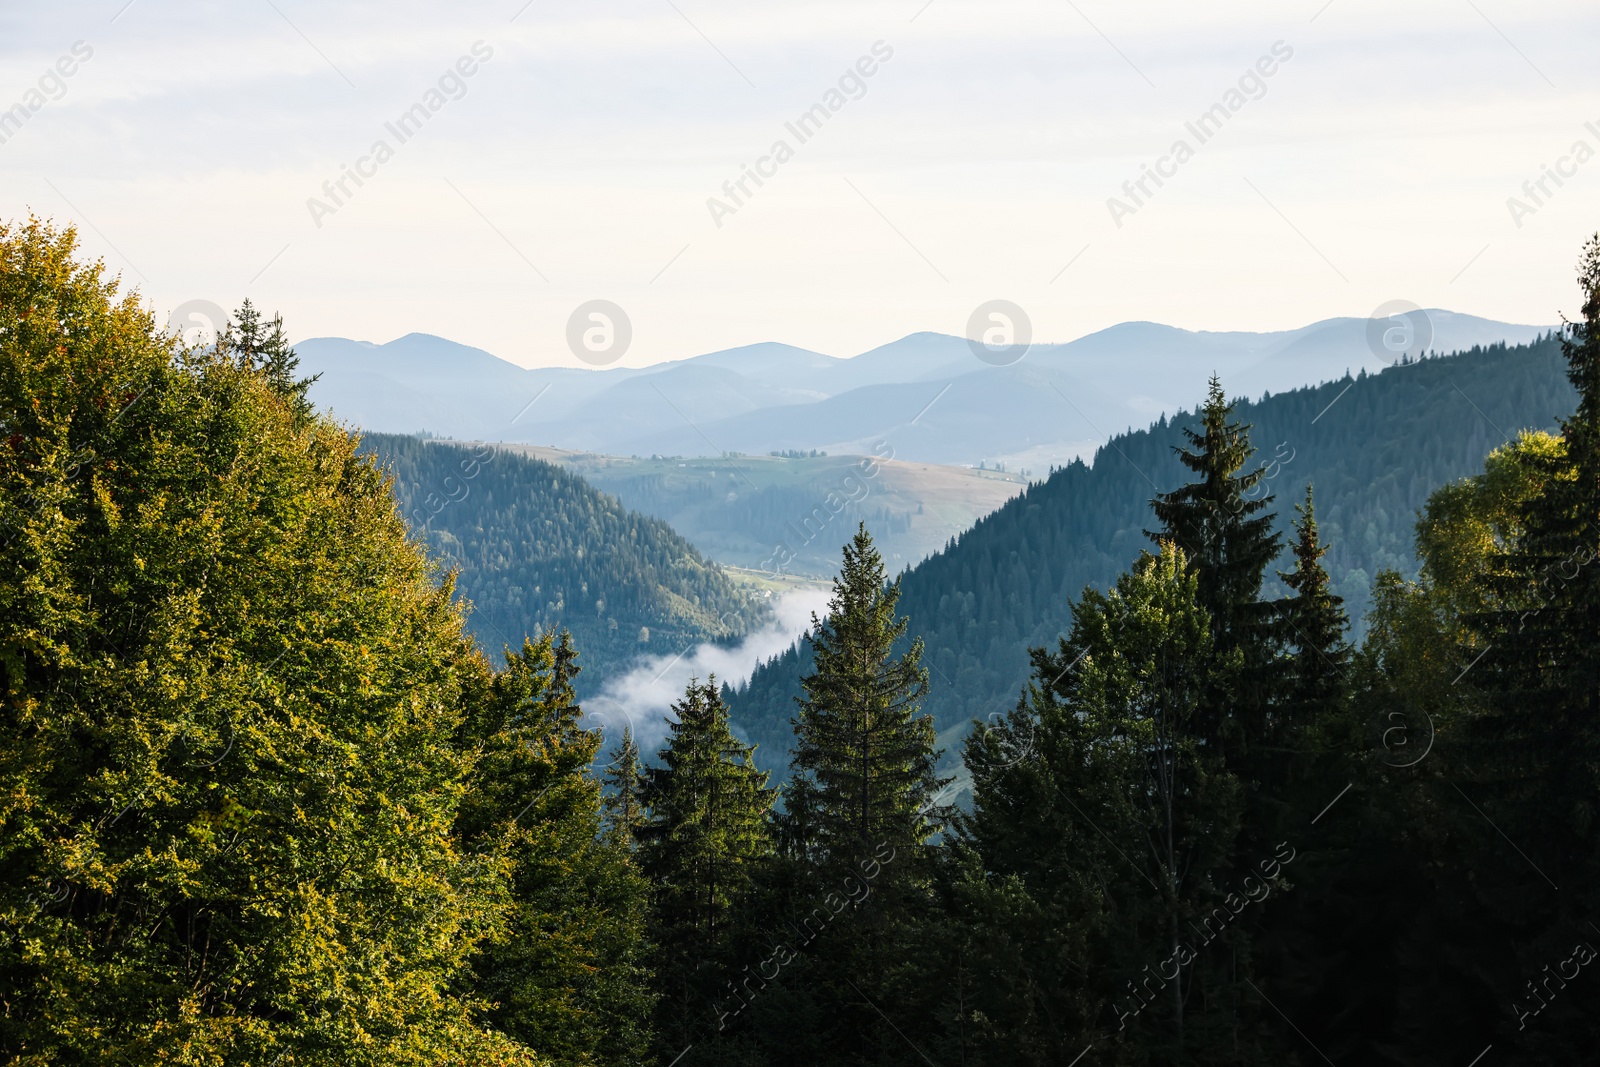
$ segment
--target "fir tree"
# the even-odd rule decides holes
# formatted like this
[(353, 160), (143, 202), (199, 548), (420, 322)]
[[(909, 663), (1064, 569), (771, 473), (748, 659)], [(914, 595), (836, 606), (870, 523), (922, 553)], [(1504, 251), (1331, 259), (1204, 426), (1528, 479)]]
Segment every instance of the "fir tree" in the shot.
[(772, 850), (767, 818), (775, 791), (767, 787), (767, 774), (756, 768), (752, 749), (736, 740), (729, 727), (728, 712), (713, 678), (703, 684), (692, 679), (682, 699), (675, 703), (660, 766), (647, 769), (639, 797), (648, 815), (637, 830), (641, 863), (655, 888), (655, 906), (659, 922), (673, 940), (701, 944), (715, 942), (737, 900), (749, 886), (755, 866)]
[[(1210, 618), (1214, 664), (1207, 677), (1205, 696), (1193, 726), (1222, 756), (1226, 767), (1253, 783), (1272, 779), (1278, 772), (1274, 719), (1280, 713), (1285, 681), (1275, 666), (1280, 637), (1272, 606), (1260, 598), (1264, 570), (1279, 552), (1281, 538), (1272, 528), (1275, 516), (1266, 510), (1274, 497), (1263, 493), (1267, 467), (1247, 468), (1254, 453), (1248, 426), (1232, 420), (1233, 407), (1214, 376), (1201, 412), (1201, 430), (1183, 430), (1190, 447), (1174, 447), (1178, 460), (1198, 478), (1150, 501), (1163, 529), (1146, 535), (1179, 546), (1197, 577), (1197, 601)], [(1272, 827), (1281, 819), (1283, 798), (1257, 786), (1247, 797), (1241, 846), (1244, 853), (1257, 856), (1269, 848)]]
[[(810, 1011), (816, 1022), (803, 1056), (828, 1062), (911, 1063), (916, 1055), (894, 1030), (928, 1017), (927, 995), (935, 980), (928, 965), (926, 928), (932, 907), (933, 837), (948, 816), (937, 804), (940, 789), (932, 721), (918, 707), (929, 686), (917, 639), (897, 655), (895, 646), (905, 638), (909, 620), (897, 614), (899, 583), (887, 583), (884, 564), (863, 524), (845, 548), (826, 619), (813, 618), (814, 669), (802, 682), (790, 785), (785, 790), (786, 819), (797, 865), (793, 912), (822, 916), (819, 934), (807, 936)], [(890, 1004), (903, 1022), (885, 1025), (879, 1004)]]

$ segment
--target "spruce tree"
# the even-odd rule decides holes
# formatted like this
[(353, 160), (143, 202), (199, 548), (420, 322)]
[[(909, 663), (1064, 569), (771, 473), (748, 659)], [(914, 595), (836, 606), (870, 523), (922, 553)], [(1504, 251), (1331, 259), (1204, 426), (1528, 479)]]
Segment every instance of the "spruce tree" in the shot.
[[(772, 855), (770, 812), (775, 791), (767, 786), (767, 775), (755, 766), (753, 749), (735, 739), (730, 729), (727, 710), (714, 677), (703, 683), (693, 679), (675, 705), (660, 765), (647, 769), (639, 796), (647, 815), (636, 831), (639, 862), (652, 887), (652, 939), (656, 946), (655, 966), (662, 997), (659, 1013), (659, 1048), (667, 1057), (718, 1032), (717, 1005), (724, 996), (735, 949), (745, 944), (739, 926), (761, 867)], [(702, 1052), (684, 1063), (706, 1062)]]
[(1231, 420), (1235, 403), (1226, 399), (1218, 379), (1213, 376), (1201, 415), (1201, 430), (1183, 429), (1190, 447), (1173, 447), (1182, 464), (1198, 476), (1196, 480), (1169, 492), (1157, 495), (1150, 503), (1162, 530), (1146, 533), (1153, 541), (1174, 543), (1183, 550), (1199, 578), (1198, 599), (1210, 616), (1217, 654), (1224, 656), (1237, 649), (1261, 646), (1270, 624), (1259, 598), (1264, 571), (1280, 551), (1281, 538), (1273, 529), (1274, 519), (1268, 508), (1274, 498), (1271, 494), (1254, 495), (1268, 473), (1265, 465), (1246, 471), (1255, 451), (1249, 437), (1250, 426)]
[(1180, 547), (1197, 578), (1196, 600), (1210, 618), (1214, 664), (1206, 679), (1206, 693), (1194, 722), (1197, 732), (1248, 785), (1240, 844), (1242, 855), (1253, 856), (1268, 852), (1274, 827), (1281, 820), (1284, 800), (1271, 785), (1278, 773), (1274, 718), (1280, 715), (1285, 680), (1276, 664), (1282, 629), (1271, 604), (1260, 599), (1264, 571), (1280, 550), (1281, 537), (1273, 530), (1272, 495), (1263, 493), (1267, 467), (1248, 469), (1254, 452), (1247, 425), (1232, 420), (1233, 403), (1226, 398), (1215, 376), (1201, 411), (1201, 430), (1183, 430), (1190, 447), (1173, 447), (1180, 462), (1198, 476), (1194, 481), (1152, 499), (1151, 506), (1163, 529), (1146, 535)]
[(863, 523), (845, 550), (826, 619), (812, 618), (813, 671), (802, 680), (792, 770), (796, 783), (786, 795), (793, 818), (808, 824), (807, 852), (819, 863), (846, 871), (884, 845), (908, 859), (922, 851), (937, 828), (932, 805), (942, 783), (937, 775), (932, 718), (920, 713), (919, 702), (928, 691), (928, 672), (920, 665), (921, 641), (915, 640), (897, 657), (895, 647), (906, 634), (909, 620), (896, 614), (900, 584), (887, 582), (884, 563)]
[(217, 355), (233, 360), (242, 368), (261, 372), (270, 386), (289, 401), (295, 410), (303, 414), (309, 413), (311, 406), (307, 397), (308, 391), (318, 376), (300, 380), (295, 376), (299, 360), (285, 333), (281, 314), (275, 314), (269, 323), (263, 319), (260, 313), (247, 298), (218, 334), (216, 341)]
[(929, 688), (918, 639), (897, 654), (910, 622), (897, 614), (899, 582), (887, 583), (884, 563), (863, 523), (845, 548), (826, 619), (812, 618), (813, 671), (802, 680), (791, 781), (783, 796), (797, 870), (791, 910), (816, 924), (795, 933), (807, 947), (809, 1015), (814, 1021), (802, 1055), (826, 1062), (912, 1063), (918, 1056), (895, 1029), (922, 1029), (930, 1015), (926, 998), (936, 980), (927, 972), (924, 928), (932, 905), (933, 837), (947, 817), (936, 801), (943, 782), (936, 773), (935, 730), (918, 704)]
[(1341, 597), (1335, 594), (1321, 558), (1327, 553), (1316, 520), (1312, 488), (1308, 484), (1304, 504), (1296, 504), (1295, 539), (1291, 548), (1295, 565), (1291, 571), (1278, 571), (1279, 577), (1293, 595), (1276, 604), (1288, 651), (1280, 660), (1282, 701), (1272, 712), (1262, 744), (1282, 751), (1290, 758), (1273, 778), (1281, 780), (1295, 754), (1305, 754), (1307, 737), (1319, 727), (1328, 726), (1343, 707), (1350, 687), (1349, 670), (1352, 654), (1348, 639), (1348, 619)]
[(638, 747), (634, 740), (631, 725), (625, 725), (620, 743), (610, 754), (611, 761), (604, 773), (607, 790), (604, 802), (606, 830), (617, 841), (630, 848), (635, 844), (637, 827), (644, 821), (644, 810), (640, 795), (642, 780)]

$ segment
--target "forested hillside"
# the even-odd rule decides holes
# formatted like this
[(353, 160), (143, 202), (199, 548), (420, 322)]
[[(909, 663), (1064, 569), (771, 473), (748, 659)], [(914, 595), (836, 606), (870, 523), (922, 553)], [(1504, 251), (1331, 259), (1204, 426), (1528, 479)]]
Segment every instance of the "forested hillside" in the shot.
[(601, 739), (580, 726), (571, 647), (549, 639), (520, 642), (502, 669), (476, 649), (450, 591), (399, 513), (381, 473), (347, 430), (312, 411), (281, 326), (245, 305), (212, 347), (184, 349), (161, 331), (136, 295), (120, 296), (100, 263), (75, 262), (75, 234), (36, 221), (0, 228), (0, 912), (0, 1060), (12, 1064), (297, 1067), (636, 1065), (649, 1042), (641, 933), (645, 888), (626, 850), (600, 835), (600, 788), (588, 773)]
[[(1314, 484), (1330, 577), (1360, 625), (1372, 579), (1383, 568), (1414, 574), (1413, 522), (1431, 490), (1479, 470), (1489, 451), (1523, 428), (1549, 428), (1576, 403), (1556, 337), (1523, 346), (1497, 345), (1237, 405), (1237, 417), (1251, 425), (1258, 461), (1269, 470), (1256, 494), (1276, 496), (1277, 527), (1284, 531), (1307, 484)], [(1010, 708), (1028, 672), (1027, 647), (1051, 644), (1070, 624), (1070, 604), (1087, 585), (1104, 590), (1149, 543), (1150, 498), (1187, 480), (1173, 450), (1194, 417), (1182, 413), (1142, 431), (1119, 435), (1096, 453), (1092, 466), (1074, 463), (1028, 489), (905, 576), (900, 608), (911, 618), (910, 634), (923, 638), (934, 684), (926, 704), (940, 730)], [(780, 768), (808, 652), (803, 645), (765, 665), (730, 700), (736, 725), (764, 748), (765, 766)]]
[(768, 572), (827, 577), (837, 569), (839, 543), (864, 521), (893, 571), (898, 572), (922, 560), (1023, 489), (1026, 481), (1019, 473), (897, 461), (888, 442), (879, 441), (874, 455), (799, 454), (727, 457), (619, 457), (530, 446), (508, 445), (565, 467), (633, 509), (662, 519), (718, 562)]
[[(0, 1060), (22, 1067), (924, 1067), (1157, 1067), (1590, 1063), (1600, 1038), (1591, 977), (1600, 889), (1600, 234), (1584, 249), (1582, 318), (1559, 343), (1571, 391), (1550, 388), (1551, 347), (1473, 353), (1247, 408), (1213, 383), (1197, 416), (1153, 432), (1120, 439), (1096, 467), (1064, 470), (901, 583), (863, 526), (846, 543), (811, 660), (798, 678), (788, 774), (737, 734), (716, 678), (692, 680), (671, 711), (664, 748), (648, 763), (627, 731), (600, 770), (601, 734), (585, 727), (574, 673), (602, 657), (546, 632), (495, 663), (470, 636), (464, 606), (423, 537), (491, 564), (538, 544), (572, 582), (661, 577), (687, 547), (547, 468), (447, 445), (392, 441), (410, 522), (368, 443), (314, 409), (281, 325), (245, 303), (211, 345), (185, 348), (75, 251), (74, 235), (36, 220), (0, 228), (0, 1011)], [(937, 634), (948, 617), (965, 656), (1022, 653), (1025, 683), (959, 746), (972, 803), (956, 809), (929, 707), (961, 708), (915, 630)], [(1357, 643), (1325, 563), (1357, 526), (1373, 535), (1350, 559), (1383, 552), (1412, 481), (1444, 482), (1420, 503), (1415, 576), (1376, 574), (1366, 637)], [(989, 597), (975, 623), (1007, 640), (1070, 612), (1070, 626), (1027, 650), (978, 639), (927, 599), (907, 618), (913, 584), (944, 568)], [(1456, 481), (1448, 469), (1544, 405), (1571, 411), (1551, 432), (1518, 432)], [(1046, 606), (1065, 569), (1127, 554), (1113, 580)], [(1098, 485), (1111, 508), (1052, 511)], [(1323, 508), (1299, 483), (1309, 474), (1334, 486)], [(1103, 544), (1072, 537), (1125, 520)]]
[(490, 446), (469, 446), (396, 435), (368, 434), (362, 444), (391, 472), (401, 512), (440, 560), (459, 568), (458, 590), (474, 605), (468, 622), (484, 647), (497, 653), (503, 646), (520, 647), (523, 636), (569, 630), (583, 655), (582, 691), (591, 692), (642, 653), (675, 654), (690, 643), (739, 638), (762, 620), (764, 608), (665, 523), (628, 510), (574, 474), (534, 458)]

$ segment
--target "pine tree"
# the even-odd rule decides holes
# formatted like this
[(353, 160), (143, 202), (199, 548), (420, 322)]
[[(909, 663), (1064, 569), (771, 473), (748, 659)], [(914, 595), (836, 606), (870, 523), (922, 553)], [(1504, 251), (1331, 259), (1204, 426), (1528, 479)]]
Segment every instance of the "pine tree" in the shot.
[(736, 740), (729, 727), (728, 711), (713, 677), (703, 684), (692, 679), (683, 697), (674, 704), (667, 742), (661, 753), (661, 766), (647, 769), (639, 797), (648, 815), (637, 830), (641, 864), (655, 887), (655, 906), (660, 926), (669, 933), (668, 941), (699, 945), (715, 943), (740, 895), (748, 888), (756, 865), (772, 850), (767, 818), (775, 791), (767, 786), (767, 775), (755, 766), (753, 749)]
[[(1246, 470), (1254, 453), (1247, 426), (1232, 420), (1233, 403), (1228, 401), (1214, 376), (1201, 412), (1201, 431), (1183, 430), (1190, 447), (1173, 449), (1181, 463), (1199, 478), (1150, 501), (1163, 529), (1146, 535), (1179, 546), (1197, 577), (1197, 601), (1210, 618), (1214, 664), (1207, 677), (1207, 691), (1194, 726), (1221, 755), (1225, 766), (1250, 783), (1271, 782), (1278, 773), (1274, 718), (1280, 715), (1285, 680), (1276, 665), (1282, 630), (1271, 605), (1260, 598), (1264, 570), (1279, 552), (1281, 537), (1273, 530), (1274, 516), (1266, 510), (1274, 498), (1264, 492), (1267, 467)], [(1269, 851), (1273, 829), (1281, 819), (1284, 799), (1254, 783), (1247, 799), (1241, 834), (1242, 855), (1253, 856)]]
[(656, 970), (662, 995), (659, 1014), (659, 1047), (668, 1057), (717, 1033), (716, 1004), (723, 995), (734, 951), (747, 940), (738, 936), (742, 916), (761, 867), (772, 855), (770, 812), (775, 791), (767, 786), (767, 774), (756, 767), (752, 748), (739, 742), (730, 731), (728, 713), (714, 676), (703, 683), (693, 679), (675, 705), (660, 765), (647, 769), (639, 796), (647, 815), (636, 831), (639, 862), (652, 887), (652, 938), (656, 945)]
[(604, 808), (607, 833), (630, 849), (635, 843), (637, 829), (644, 819), (644, 810), (640, 795), (642, 784), (639, 750), (634, 740), (631, 725), (625, 725), (620, 743), (610, 754), (611, 761), (605, 772), (605, 780), (608, 786), (604, 802)]
[[(899, 583), (887, 583), (885, 565), (863, 524), (845, 548), (826, 619), (812, 618), (813, 671), (802, 680), (791, 781), (785, 790), (785, 821), (795, 875), (791, 892), (790, 913), (811, 916), (815, 925), (797, 934), (806, 947), (808, 972), (806, 1015), (813, 1023), (789, 1061), (912, 1063), (917, 1055), (894, 1027), (921, 1029), (930, 1016), (929, 991), (937, 991), (927, 956), (934, 862), (932, 839), (948, 816), (936, 803), (944, 782), (937, 774), (933, 722), (918, 707), (929, 686), (917, 639), (896, 655), (910, 622), (897, 614)], [(879, 1004), (890, 1004), (902, 1022), (886, 1025)]]

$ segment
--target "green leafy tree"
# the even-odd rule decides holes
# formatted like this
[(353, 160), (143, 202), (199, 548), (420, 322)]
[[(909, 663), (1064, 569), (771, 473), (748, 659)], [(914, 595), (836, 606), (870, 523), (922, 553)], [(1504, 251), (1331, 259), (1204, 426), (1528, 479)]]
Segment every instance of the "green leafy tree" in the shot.
[(384, 479), (339, 426), (303, 415), (260, 371), (207, 351), (178, 352), (139, 302), (75, 256), (76, 235), (36, 220), (0, 226), (0, 750), (0, 1054), (15, 1064), (306, 1064), (347, 1066), (535, 1063), (528, 1049), (486, 1023), (487, 1005), (463, 987), (473, 950), (505, 931), (505, 881), (494, 868), (468, 863), (453, 830), (475, 757), (458, 740), (493, 672), (467, 636), (451, 588), (410, 539)]

